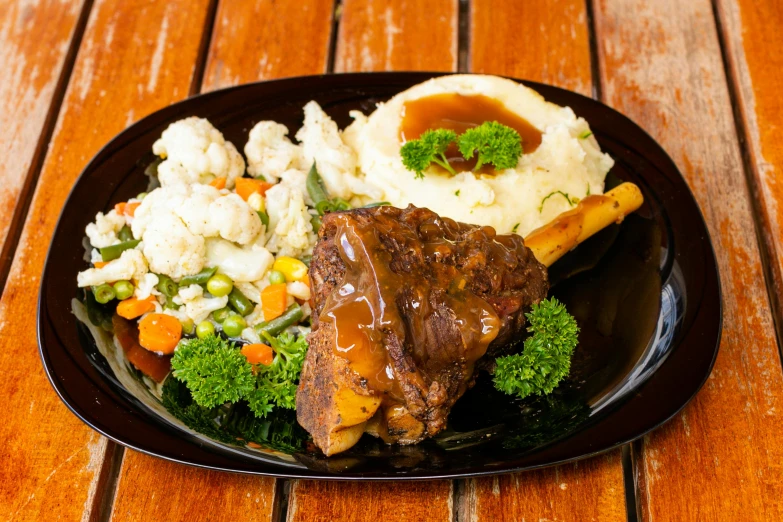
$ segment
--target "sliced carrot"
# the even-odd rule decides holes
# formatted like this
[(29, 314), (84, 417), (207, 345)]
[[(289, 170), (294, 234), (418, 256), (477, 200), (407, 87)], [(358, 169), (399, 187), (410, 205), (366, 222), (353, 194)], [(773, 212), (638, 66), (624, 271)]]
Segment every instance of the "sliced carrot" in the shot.
[(126, 206), (128, 204), (125, 202), (121, 202), (116, 204), (115, 204), (114, 208), (117, 213), (121, 215), (124, 215)]
[(125, 354), (127, 360), (143, 373), (159, 383), (164, 381), (170, 370), (170, 365), (171, 357), (167, 356), (160, 356), (141, 347), (138, 341), (138, 330), (135, 323), (120, 317), (115, 314), (112, 319), (115, 334)]
[(226, 187), (226, 183), (227, 179), (225, 176), (219, 176), (221, 177), (217, 177), (210, 182), (209, 185), (218, 189), (219, 190), (223, 189)]
[(257, 193), (261, 194), (262, 196), (274, 185), (263, 181), (250, 178), (238, 178), (235, 180), (236, 192), (243, 200), (247, 201), (252, 194)]
[(259, 344), (249, 344), (242, 347), (241, 352), (247, 359), (250, 364), (257, 364), (270, 365), (272, 362), (274, 357), (274, 353), (271, 347), (267, 345), (258, 343)]
[(125, 215), (132, 217), (134, 216), (136, 209), (140, 206), (141, 202), (140, 201), (136, 201), (134, 202), (130, 202), (126, 204), (124, 211)]
[(261, 294), (262, 308), (265, 321), (269, 321), (282, 315), (286, 311), (287, 297), (287, 288), (285, 283), (280, 283), (267, 286), (263, 289)]
[(134, 319), (146, 313), (154, 310), (155, 297), (151, 295), (143, 300), (132, 297), (122, 301), (117, 306), (116, 313), (120, 316), (126, 319)]
[(157, 313), (153, 313), (145, 316), (139, 323), (139, 344), (148, 350), (165, 354), (169, 354), (173, 353), (182, 335), (182, 326), (178, 319), (170, 315)]
[(95, 261), (93, 264), (95, 268), (102, 268), (108, 264), (110, 262), (99, 261)]

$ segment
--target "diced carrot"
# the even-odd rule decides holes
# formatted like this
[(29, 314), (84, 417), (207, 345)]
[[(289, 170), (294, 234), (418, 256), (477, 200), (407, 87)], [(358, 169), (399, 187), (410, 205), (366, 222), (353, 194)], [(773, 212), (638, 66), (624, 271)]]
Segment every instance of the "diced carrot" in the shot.
[(125, 215), (132, 217), (134, 216), (135, 212), (136, 209), (140, 206), (141, 202), (139, 201), (134, 201), (136, 202), (131, 202), (126, 204), (124, 211)]
[(305, 275), (301, 281), (309, 287), (311, 287), (310, 279), (308, 274), (305, 274)]
[(250, 178), (238, 178), (235, 180), (236, 192), (246, 202), (253, 193), (260, 193), (262, 196), (274, 185), (263, 181)]
[(126, 319), (135, 319), (146, 313), (154, 310), (155, 297), (151, 295), (147, 298), (142, 300), (132, 297), (122, 301), (117, 306), (116, 311), (118, 315)]
[(249, 344), (242, 347), (241, 352), (247, 359), (250, 364), (257, 364), (270, 365), (272, 362), (274, 357), (274, 353), (271, 347), (267, 345), (258, 343), (259, 344)]
[(124, 215), (126, 206), (128, 204), (125, 202), (116, 203), (114, 208), (117, 213), (121, 215)]
[(135, 323), (120, 317), (115, 314), (112, 319), (115, 334), (125, 354), (127, 360), (143, 373), (159, 383), (164, 381), (170, 370), (170, 365), (171, 357), (167, 356), (160, 356), (141, 347), (138, 341), (138, 330)]
[(287, 288), (285, 283), (280, 283), (267, 286), (263, 289), (261, 294), (262, 306), (265, 321), (269, 321), (282, 315), (286, 311), (287, 297)]
[(226, 183), (227, 179), (225, 176), (219, 176), (221, 177), (217, 177), (210, 182), (209, 185), (218, 189), (219, 190), (223, 189), (226, 187)]
[(95, 261), (93, 264), (95, 268), (102, 268), (108, 264), (110, 262), (99, 261)]
[(182, 326), (178, 319), (170, 315), (158, 313), (153, 313), (145, 316), (139, 323), (139, 344), (148, 350), (165, 354), (169, 354), (173, 353), (182, 335)]

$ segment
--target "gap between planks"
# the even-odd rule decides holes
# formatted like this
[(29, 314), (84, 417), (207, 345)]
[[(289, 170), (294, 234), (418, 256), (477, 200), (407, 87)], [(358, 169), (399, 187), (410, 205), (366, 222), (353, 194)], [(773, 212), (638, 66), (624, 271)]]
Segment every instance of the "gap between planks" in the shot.
[(18, 203), (14, 209), (6, 240), (0, 253), (0, 295), (2, 295), (22, 233), (24, 225), (43, 166), (47, 151), (70, 79), (94, 0), (84, 0), (81, 11), (74, 27), (73, 32), (58, 80), (56, 84), (28, 172), (18, 197)]

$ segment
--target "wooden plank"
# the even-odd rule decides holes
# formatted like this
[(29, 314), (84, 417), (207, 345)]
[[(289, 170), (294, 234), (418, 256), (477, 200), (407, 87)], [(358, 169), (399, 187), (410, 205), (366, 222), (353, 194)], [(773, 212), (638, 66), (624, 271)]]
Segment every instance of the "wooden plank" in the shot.
[(473, 0), (470, 4), (470, 72), (505, 75), (547, 83), (589, 95), (592, 90), (590, 51), (586, 4), (584, 0), (551, 0), (547, 2), (520, 2), (513, 0)]
[[(343, 4), (335, 63), (339, 72), (353, 72), (365, 70), (429, 69), (456, 70), (457, 60), (457, 30), (458, 4), (453, 1), (411, 2), (345, 0)], [(296, 481), (292, 484), (287, 521), (374, 520), (403, 521), (433, 520), (452, 521), (452, 482), (442, 481), (403, 484), (399, 483), (382, 484), (376, 483)], [(421, 33), (443, 33), (436, 36)]]
[[(36, 344), (35, 324), (38, 282), (58, 213), (76, 177), (101, 146), (130, 122), (187, 94), (207, 5), (207, 0), (173, 0), (162, 4), (145, 0), (97, 0), (94, 4), (48, 152), (0, 304), (0, 324), (4, 325), (0, 342), (0, 367), (4, 368), (0, 386), (5, 411), (16, 413), (5, 416), (0, 426), (0, 484), (0, 519), (48, 520), (56, 517), (74, 521), (95, 516), (96, 493), (107, 441), (79, 421), (56, 397), (41, 369)], [(54, 31), (52, 23), (44, 25)]]
[(304, 2), (265, 0), (224, 0), (219, 3), (202, 89), (204, 91), (255, 81), (302, 75), (325, 73), (327, 65), (334, 4), (334, 0), (316, 0)]
[(621, 456), (618, 450), (594, 458), (545, 470), (469, 481), (466, 496), (463, 500), (467, 520), (485, 520), (514, 522), (521, 520), (565, 520), (624, 521), (628, 518), (624, 498)]
[(452, 504), (452, 481), (378, 483), (380, 482), (343, 482), (297, 481), (293, 483), (286, 522), (330, 522), (334, 521), (355, 522), (365, 521), (434, 522), (449, 522), (453, 521)]
[(783, 119), (783, 105), (778, 94), (783, 88), (783, 79), (779, 73), (783, 64), (783, 38), (777, 29), (783, 22), (783, 4), (775, 0), (718, 0), (718, 6), (725, 43), (750, 158), (752, 179), (752, 192), (758, 203), (760, 223), (772, 277), (773, 300), (778, 326), (778, 336), (783, 335), (783, 182), (780, 178), (780, 170), (783, 165), (783, 151), (779, 146), (776, 134)]
[(724, 305), (723, 337), (715, 368), (703, 390), (676, 418), (644, 439), (639, 460), (641, 507), (644, 520), (783, 520), (783, 444), (779, 443), (783, 427), (783, 374), (772, 322), (746, 184), (712, 9), (710, 0), (658, 0), (600, 0), (595, 7), (601, 75), (606, 100), (644, 126), (663, 145), (684, 173), (703, 211), (715, 248), (721, 275)]
[[(292, 2), (230, 0), (219, 3), (201, 90), (211, 90), (247, 82), (303, 74), (315, 74), (324, 72), (328, 58), (328, 43), (330, 39), (332, 0), (320, 0), (303, 5)], [(275, 506), (276, 480), (196, 470), (150, 458), (134, 451), (127, 451), (123, 460), (113, 513), (113, 520), (157, 519), (167, 514), (176, 513), (175, 519), (203, 520), (210, 519), (270, 520)], [(166, 495), (156, 499), (154, 510), (160, 517), (150, 515), (146, 492), (166, 490)], [(204, 493), (209, 490), (209, 507), (203, 504)], [(191, 511), (192, 506), (201, 506), (200, 510)], [(236, 143), (240, 151), (245, 143)]]
[(458, 0), (432, 0), (428, 1), (406, 0), (343, 0), (340, 22), (335, 67), (336, 72), (408, 70), (453, 71), (457, 69), (458, 49)]
[(118, 484), (118, 492), (111, 516), (112, 521), (165, 520), (220, 520), (265, 521), (271, 519), (274, 503), (275, 479), (205, 470), (173, 463), (128, 450), (122, 467)]
[(2, 257), (1, 267), (4, 271), (13, 253), (13, 243), (6, 245), (9, 234), (18, 230), (24, 217), (24, 205), (31, 189), (28, 176), (35, 163), (39, 165), (41, 153), (40, 136), (45, 129), (51, 129), (55, 114), (51, 105), (57, 91), (62, 92), (58, 86), (71, 42), (83, 5), (82, 1), (65, 2), (46, 0), (34, 4), (20, 0), (8, 0), (0, 4), (0, 68), (3, 72), (0, 82), (0, 141), (3, 145), (3, 152), (0, 156), (0, 226), (0, 250)]
[[(589, 95), (592, 89), (589, 43), (585, 2), (578, 0), (557, 0), (545, 3), (484, 0), (472, 0), (471, 5), (471, 44), (470, 61), (471, 71), (512, 76), (553, 84)], [(615, 450), (608, 454), (575, 464), (503, 477), (469, 480), (462, 503), (468, 520), (626, 520), (621, 450)]]

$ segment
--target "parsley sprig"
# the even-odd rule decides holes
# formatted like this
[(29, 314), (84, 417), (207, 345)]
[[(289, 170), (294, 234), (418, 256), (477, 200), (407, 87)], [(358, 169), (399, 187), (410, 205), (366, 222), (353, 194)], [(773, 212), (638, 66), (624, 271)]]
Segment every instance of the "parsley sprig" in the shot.
[(569, 374), (572, 354), (578, 342), (579, 329), (575, 320), (567, 311), (564, 305), (555, 298), (550, 298), (533, 305), (531, 311), (525, 315), (529, 322), (528, 331), (534, 334), (525, 341), (522, 353), (497, 358), (493, 381), (497, 389), (511, 395), (523, 398), (533, 394), (540, 395), (549, 394)]
[(407, 169), (415, 172), (416, 179), (423, 179), (423, 172), (432, 162), (444, 168), (452, 175), (457, 174), (449, 163), (445, 153), (449, 145), (457, 139), (457, 134), (453, 131), (445, 129), (427, 130), (417, 139), (406, 142), (401, 149), (402, 162)]

